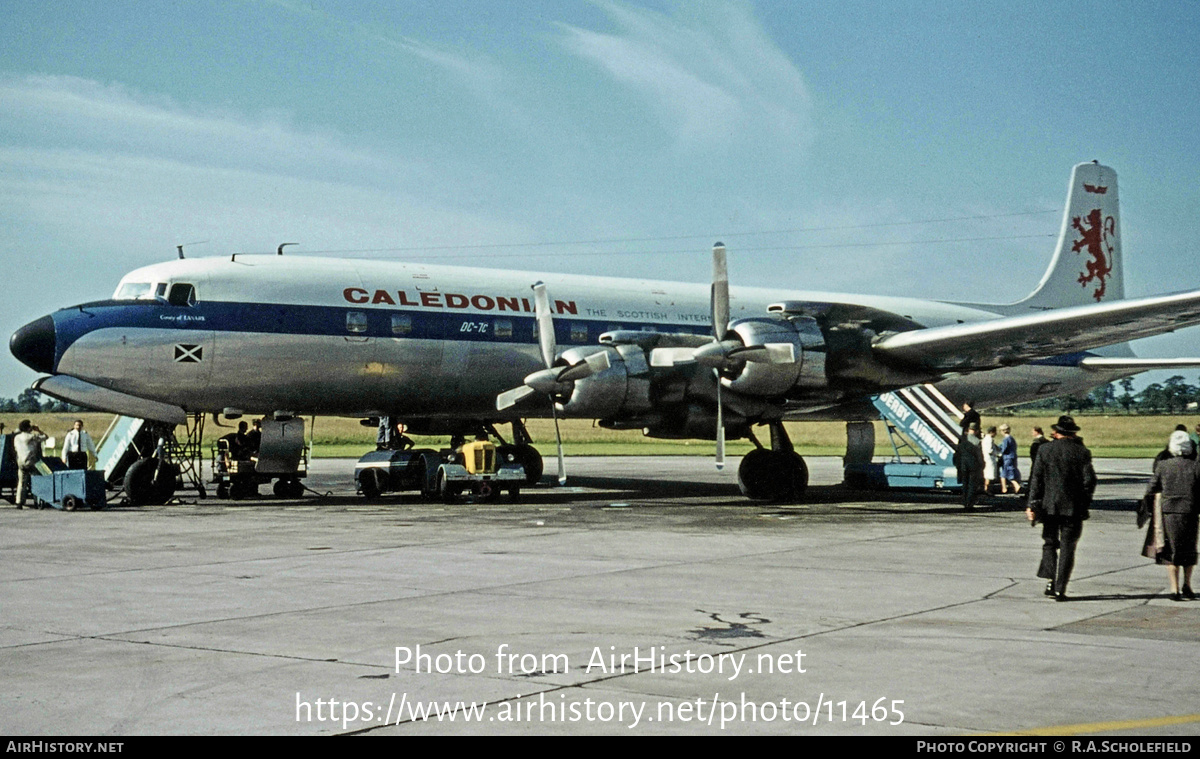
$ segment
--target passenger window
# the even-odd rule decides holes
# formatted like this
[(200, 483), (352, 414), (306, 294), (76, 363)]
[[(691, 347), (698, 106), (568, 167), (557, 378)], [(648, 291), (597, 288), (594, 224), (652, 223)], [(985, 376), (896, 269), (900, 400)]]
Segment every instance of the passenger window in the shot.
[(367, 315), (362, 312), (347, 312), (346, 317), (346, 328), (348, 332), (355, 333), (365, 333), (368, 328)]
[(169, 292), (168, 301), (171, 305), (178, 306), (193, 306), (196, 302), (194, 285), (183, 283), (176, 283), (171, 286)]
[(513, 334), (513, 325), (511, 320), (507, 319), (496, 319), (493, 323), (493, 335), (497, 338), (511, 339)]
[(391, 317), (391, 330), (394, 335), (407, 335), (411, 333), (413, 328), (411, 316), (406, 314), (393, 314)]

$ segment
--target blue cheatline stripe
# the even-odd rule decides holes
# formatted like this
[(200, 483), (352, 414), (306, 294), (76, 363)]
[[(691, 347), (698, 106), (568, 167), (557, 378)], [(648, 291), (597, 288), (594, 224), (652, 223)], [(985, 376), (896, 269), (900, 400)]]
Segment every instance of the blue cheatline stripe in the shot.
[[(293, 335), (393, 338), (499, 343), (536, 344), (533, 314), (481, 313), (411, 309), (382, 309), (374, 307), (294, 305), (206, 301), (191, 307), (172, 306), (156, 302), (103, 301), (59, 311), (54, 316), (58, 359), (75, 340), (92, 331), (115, 327)], [(707, 326), (589, 319), (571, 315), (556, 315), (554, 321), (556, 341), (561, 348), (598, 344), (600, 334), (615, 329), (639, 330), (646, 329), (707, 335), (711, 329)], [(366, 321), (362, 330), (349, 331), (347, 314), (362, 314)], [(401, 319), (401, 331), (394, 331), (394, 316)], [(497, 332), (497, 326), (507, 326), (510, 331)]]
[[(72, 343), (88, 332), (113, 327), (323, 336), (402, 338), (471, 342), (536, 344), (533, 314), (483, 313), (412, 309), (382, 309), (371, 306), (326, 306), (205, 301), (190, 307), (172, 306), (156, 301), (100, 301), (58, 311), (54, 315), (56, 334), (57, 361)], [(635, 331), (646, 329), (700, 335), (710, 335), (710, 325), (590, 319), (573, 315), (556, 315), (554, 321), (556, 341), (560, 348), (596, 345), (601, 334), (616, 328)], [(1091, 352), (1081, 352), (1035, 360), (1030, 364), (1046, 366), (1075, 366)], [(347, 313), (364, 314), (366, 321), (365, 330), (352, 332), (347, 329)], [(408, 331), (393, 332), (393, 317), (408, 317)], [(511, 333), (496, 334), (497, 321), (511, 324)]]

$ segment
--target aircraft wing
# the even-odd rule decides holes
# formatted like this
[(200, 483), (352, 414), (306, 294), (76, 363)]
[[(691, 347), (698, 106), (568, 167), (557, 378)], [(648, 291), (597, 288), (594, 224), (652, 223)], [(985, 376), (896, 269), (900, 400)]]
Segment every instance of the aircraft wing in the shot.
[(1200, 295), (1198, 291), (1049, 310), (1026, 315), (1005, 317), (985, 321), (901, 332), (883, 338), (873, 345), (874, 353), (885, 361), (942, 372), (968, 372), (1016, 365), (1168, 332), (1200, 323)]
[(1142, 372), (1143, 371), (1200, 368), (1200, 357), (1186, 358), (1116, 358), (1096, 357), (1084, 357), (1080, 363), (1081, 368), (1087, 370), (1115, 370)]

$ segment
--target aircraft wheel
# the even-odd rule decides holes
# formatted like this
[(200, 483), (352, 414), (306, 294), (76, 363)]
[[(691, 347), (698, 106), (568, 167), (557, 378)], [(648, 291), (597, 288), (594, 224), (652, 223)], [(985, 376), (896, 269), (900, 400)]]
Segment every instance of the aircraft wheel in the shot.
[(151, 502), (156, 505), (165, 504), (174, 496), (180, 474), (180, 467), (176, 464), (168, 462), (156, 467), (153, 483), (154, 491), (154, 501)]
[(516, 486), (509, 488), (508, 492), (509, 496), (509, 501), (514, 503), (519, 501), (520, 497), (520, 488)]
[(153, 503), (156, 495), (155, 474), (158, 467), (158, 459), (154, 458), (139, 459), (128, 467), (124, 479), (124, 489), (130, 504), (136, 506), (140, 506)]
[(230, 489), (229, 484), (225, 482), (222, 482), (217, 485), (217, 489), (216, 493), (218, 498), (224, 500), (229, 498), (230, 494)]
[(273, 494), (278, 498), (286, 498), (287, 496), (288, 485), (287, 481), (283, 479), (279, 479), (273, 484), (272, 489)]
[(738, 470), (738, 484), (742, 494), (751, 499), (777, 502), (786, 500), (793, 491), (793, 473), (795, 466), (788, 454), (759, 448), (751, 451), (743, 458)]
[(791, 498), (796, 501), (802, 499), (806, 491), (809, 480), (809, 472), (805, 461), (802, 456), (794, 452), (789, 452), (788, 456), (791, 460), (792, 487), (791, 494)]
[(303, 497), (306, 488), (299, 479), (288, 480), (287, 497), (291, 499), (298, 499)]

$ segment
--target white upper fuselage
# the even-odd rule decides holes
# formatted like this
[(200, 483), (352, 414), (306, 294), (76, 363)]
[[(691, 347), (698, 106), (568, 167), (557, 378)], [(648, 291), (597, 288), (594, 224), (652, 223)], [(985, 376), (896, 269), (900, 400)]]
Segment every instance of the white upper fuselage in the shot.
[[(175, 260), (137, 269), (124, 276), (102, 320), (73, 318), (74, 327), (61, 328), (57, 372), (114, 390), (196, 411), (214, 411), (232, 407), (259, 414), (276, 410), (330, 414), (495, 415), (495, 396), (542, 366), (534, 329), (532, 284), (545, 281), (554, 309), (559, 350), (597, 345), (600, 334), (614, 330), (645, 330), (712, 335), (708, 285), (700, 284), (297, 256), (238, 256), (227, 258)], [(731, 318), (766, 317), (768, 304), (789, 300), (866, 305), (900, 315), (925, 327), (994, 318), (996, 314), (975, 308), (917, 299), (748, 288), (731, 288)], [(166, 300), (181, 284), (193, 287), (193, 305), (170, 305)], [(67, 309), (56, 314), (56, 322), (78, 312)], [(121, 300), (140, 290), (140, 300)], [(544, 414), (548, 407), (523, 413)]]

